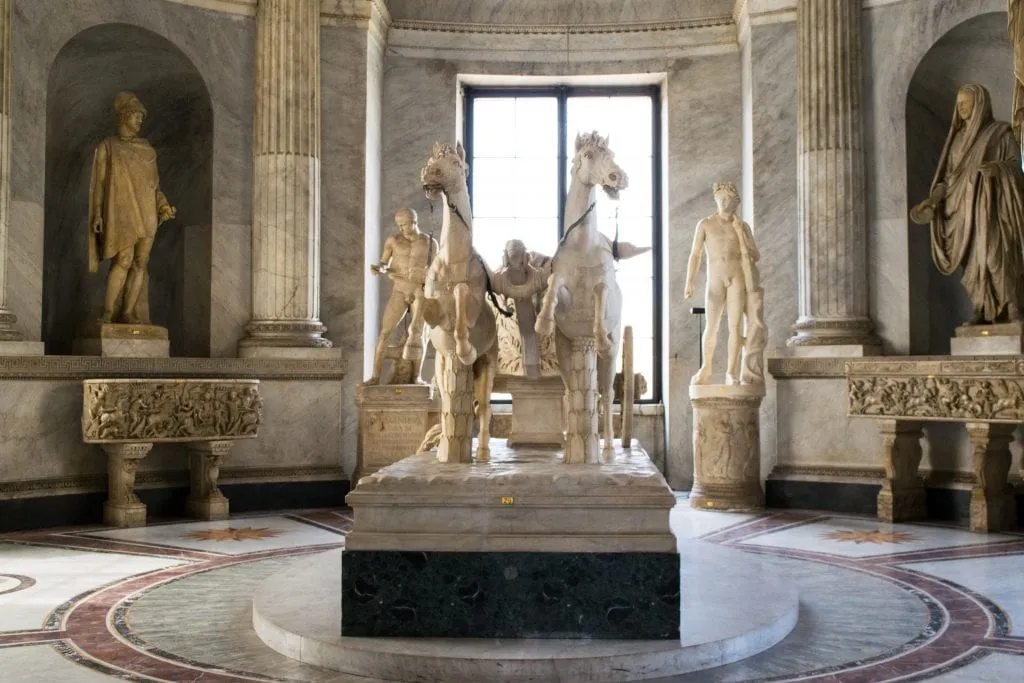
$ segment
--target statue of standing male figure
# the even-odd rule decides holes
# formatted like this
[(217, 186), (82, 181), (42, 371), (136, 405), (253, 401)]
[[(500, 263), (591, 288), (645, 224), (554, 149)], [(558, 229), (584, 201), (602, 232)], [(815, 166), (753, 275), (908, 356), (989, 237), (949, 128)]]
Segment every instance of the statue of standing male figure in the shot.
[(112, 259), (108, 276), (101, 323), (119, 322), (133, 324), (150, 324), (148, 297), (148, 261), (158, 226), (175, 217), (176, 212), (160, 189), (155, 151), (145, 139), (137, 137), (147, 112), (135, 94), (121, 91), (114, 99), (114, 108), (117, 119), (117, 135), (106, 139), (95, 149), (89, 197), (89, 272), (97, 272), (100, 261)]
[(757, 263), (759, 256), (750, 227), (736, 215), (740, 199), (736, 185), (732, 183), (714, 183), (713, 190), (718, 212), (698, 222), (689, 260), (684, 296), (688, 299), (694, 297), (694, 281), (700, 268), (702, 256), (707, 253), (706, 304), (707, 324), (702, 341), (703, 363), (690, 383), (697, 385), (708, 384), (722, 315), (727, 312), (729, 333), (726, 385), (763, 384), (763, 355), (766, 344), (766, 330), (763, 318), (763, 295)]

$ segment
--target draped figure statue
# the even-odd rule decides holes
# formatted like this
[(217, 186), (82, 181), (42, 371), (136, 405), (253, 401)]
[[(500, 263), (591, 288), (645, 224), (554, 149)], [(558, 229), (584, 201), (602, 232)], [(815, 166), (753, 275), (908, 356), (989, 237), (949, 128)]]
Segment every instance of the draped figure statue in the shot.
[(1022, 140), (1021, 131), (1024, 124), (1024, 0), (1008, 0), (1008, 31), (1010, 40), (1013, 46), (1014, 62), (1014, 88), (1012, 118), (1012, 125), (1015, 137), (1019, 144)]
[(994, 120), (989, 92), (982, 85), (971, 84), (960, 87), (951, 125), (932, 184), (929, 197), (911, 209), (910, 216), (915, 223), (930, 225), (933, 261), (940, 272), (948, 276), (962, 267), (961, 281), (971, 300), (974, 315), (966, 324), (1019, 321), (1021, 304), (1024, 299), (1024, 173), (1021, 168), (1021, 154), (1009, 123)]

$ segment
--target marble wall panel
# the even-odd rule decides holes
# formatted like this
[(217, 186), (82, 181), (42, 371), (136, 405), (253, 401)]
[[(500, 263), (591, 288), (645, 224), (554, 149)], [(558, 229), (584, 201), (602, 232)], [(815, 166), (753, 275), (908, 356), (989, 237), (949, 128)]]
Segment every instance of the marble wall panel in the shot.
[(778, 464), (791, 466), (808, 465), (865, 468), (880, 467), (880, 438), (875, 420), (846, 418), (848, 399), (847, 380), (843, 378), (817, 378), (813, 379), (789, 379), (776, 382), (778, 414)]
[[(1006, 0), (909, 0), (867, 8), (864, 15), (865, 126), (870, 308), (887, 353), (926, 353), (931, 346), (928, 315), (928, 280), (930, 267), (927, 238), (911, 230), (908, 219), (908, 137), (907, 118), (908, 96), (915, 73), (930, 49), (945, 35), (970, 19), (995, 12), (1005, 21)], [(955, 70), (966, 67), (989, 48), (973, 47), (972, 30), (962, 35), (964, 54), (941, 59), (943, 68)], [(934, 112), (948, 124), (951, 112)], [(1003, 87), (1010, 93), (1012, 80)], [(987, 65), (991, 57), (980, 57)], [(988, 20), (999, 24), (999, 17)]]
[(366, 229), (367, 79), (367, 36), (365, 30), (352, 27), (326, 27), (321, 28), (321, 299), (320, 306), (322, 322), (327, 326), (327, 337), (347, 355), (351, 370), (343, 382), (342, 390), (346, 398), (342, 442), (338, 452), (346, 471), (351, 472), (355, 466), (356, 440), (356, 417), (354, 407), (354, 386), (363, 378), (360, 371), (364, 339), (363, 288), (368, 260), (363, 237)]
[(468, 23), (515, 24), (592, 24), (681, 20), (728, 16), (733, 13), (734, 0), (689, 0), (683, 3), (676, 0), (587, 0), (583, 2), (552, 2), (548, 0), (436, 0), (427, 3), (421, 0), (389, 0), (388, 6), (395, 20), (451, 21)]
[[(216, 236), (220, 222), (235, 224), (250, 222), (252, 86), (255, 21), (250, 17), (214, 12), (156, 0), (14, 0), (14, 97), (12, 143), (12, 200), (44, 206), (47, 149), (46, 145), (47, 89), (52, 65), (59, 51), (82, 31), (106, 24), (126, 24), (158, 34), (179, 49), (199, 73), (211, 99), (213, 116), (212, 219), (187, 222), (192, 225), (213, 224), (212, 248), (225, 243)], [(8, 290), (13, 301), (39, 301), (39, 311), (14, 311), (29, 322), (41, 317), (43, 272), (40, 266), (38, 280), (15, 279)], [(29, 245), (42, 243), (43, 222), (12, 223), (11, 243)], [(84, 81), (81, 96), (103, 100), (103, 111), (95, 116), (108, 119), (113, 93), (91, 92)], [(92, 125), (92, 120), (81, 120), (84, 105), (76, 100), (65, 104), (77, 116), (69, 121), (70, 126)], [(168, 98), (155, 94), (155, 100), (145, 102), (151, 110), (170, 106)], [(248, 298), (248, 286), (235, 292), (220, 291), (222, 298)], [(211, 304), (210, 318), (217, 319), (218, 310)], [(223, 349), (225, 345), (211, 341), (209, 346)], [(240, 327), (233, 335), (236, 340), (244, 333)], [(229, 249), (238, 250), (239, 244), (229, 244)], [(94, 78), (83, 73), (80, 80)], [(106, 85), (113, 88), (116, 77)]]
[[(100, 474), (106, 471), (106, 458), (98, 446), (83, 443), (80, 424), (82, 405), (81, 381), (71, 380), (0, 380), (0, 482), (9, 482)], [(318, 467), (337, 467), (341, 443), (343, 409), (349, 399), (340, 383), (327, 381), (263, 380), (260, 387), (264, 406), (258, 439), (237, 441), (224, 466), (229, 468)], [(157, 444), (141, 466), (142, 471), (179, 471), (187, 469), (185, 448), (177, 444)]]
[(41, 341), (42, 290), (44, 254), (44, 211), (41, 203), (15, 200), (11, 202), (10, 217), (9, 228), (7, 247), (8, 307), (17, 317), (17, 328), (27, 340)]

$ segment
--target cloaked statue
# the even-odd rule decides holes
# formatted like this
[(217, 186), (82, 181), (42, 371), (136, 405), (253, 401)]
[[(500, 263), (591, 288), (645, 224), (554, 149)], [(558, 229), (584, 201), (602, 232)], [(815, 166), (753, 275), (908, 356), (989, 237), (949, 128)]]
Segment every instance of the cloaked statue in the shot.
[(148, 300), (148, 261), (158, 226), (177, 214), (160, 189), (156, 152), (150, 144), (137, 135), (148, 112), (134, 93), (122, 92), (115, 97), (114, 108), (117, 119), (117, 135), (105, 139), (95, 150), (89, 196), (89, 272), (96, 272), (101, 261), (111, 259), (101, 323), (119, 322), (135, 324), (150, 324)]
[(1024, 301), (1024, 173), (1021, 168), (1021, 155), (1010, 124), (993, 119), (990, 93), (982, 85), (968, 84), (959, 89), (952, 122), (931, 187), (929, 197), (910, 210), (910, 218), (917, 224), (930, 224), (933, 262), (941, 273), (949, 276), (962, 266), (962, 283), (972, 302), (973, 316), (966, 324), (1021, 321), (1021, 306)]

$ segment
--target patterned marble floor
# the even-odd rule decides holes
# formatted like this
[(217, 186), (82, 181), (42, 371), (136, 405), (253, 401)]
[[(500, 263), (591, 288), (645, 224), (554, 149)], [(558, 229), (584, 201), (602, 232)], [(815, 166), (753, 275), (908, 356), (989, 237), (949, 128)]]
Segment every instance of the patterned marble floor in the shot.
[[(352, 520), (345, 510), (318, 510), (281, 514), (239, 516), (225, 522), (160, 524), (133, 530), (81, 528), (0, 535), (0, 681), (71, 683), (109, 680), (226, 682), (231, 681), (366, 681), (305, 666), (277, 654), (261, 643), (251, 627), (250, 601), (256, 587), (265, 577), (301, 563), (308, 554), (341, 547)], [(801, 596), (800, 621), (792, 634), (772, 650), (735, 664), (667, 680), (691, 682), (796, 681), (878, 682), (883, 681), (999, 682), (1024, 680), (1024, 534), (982, 535), (936, 525), (886, 525), (866, 518), (791, 511), (746, 515), (691, 510), (682, 497), (671, 518), (680, 543), (691, 542), (696, 550), (712, 543), (749, 552), (751, 559), (796, 585)]]

